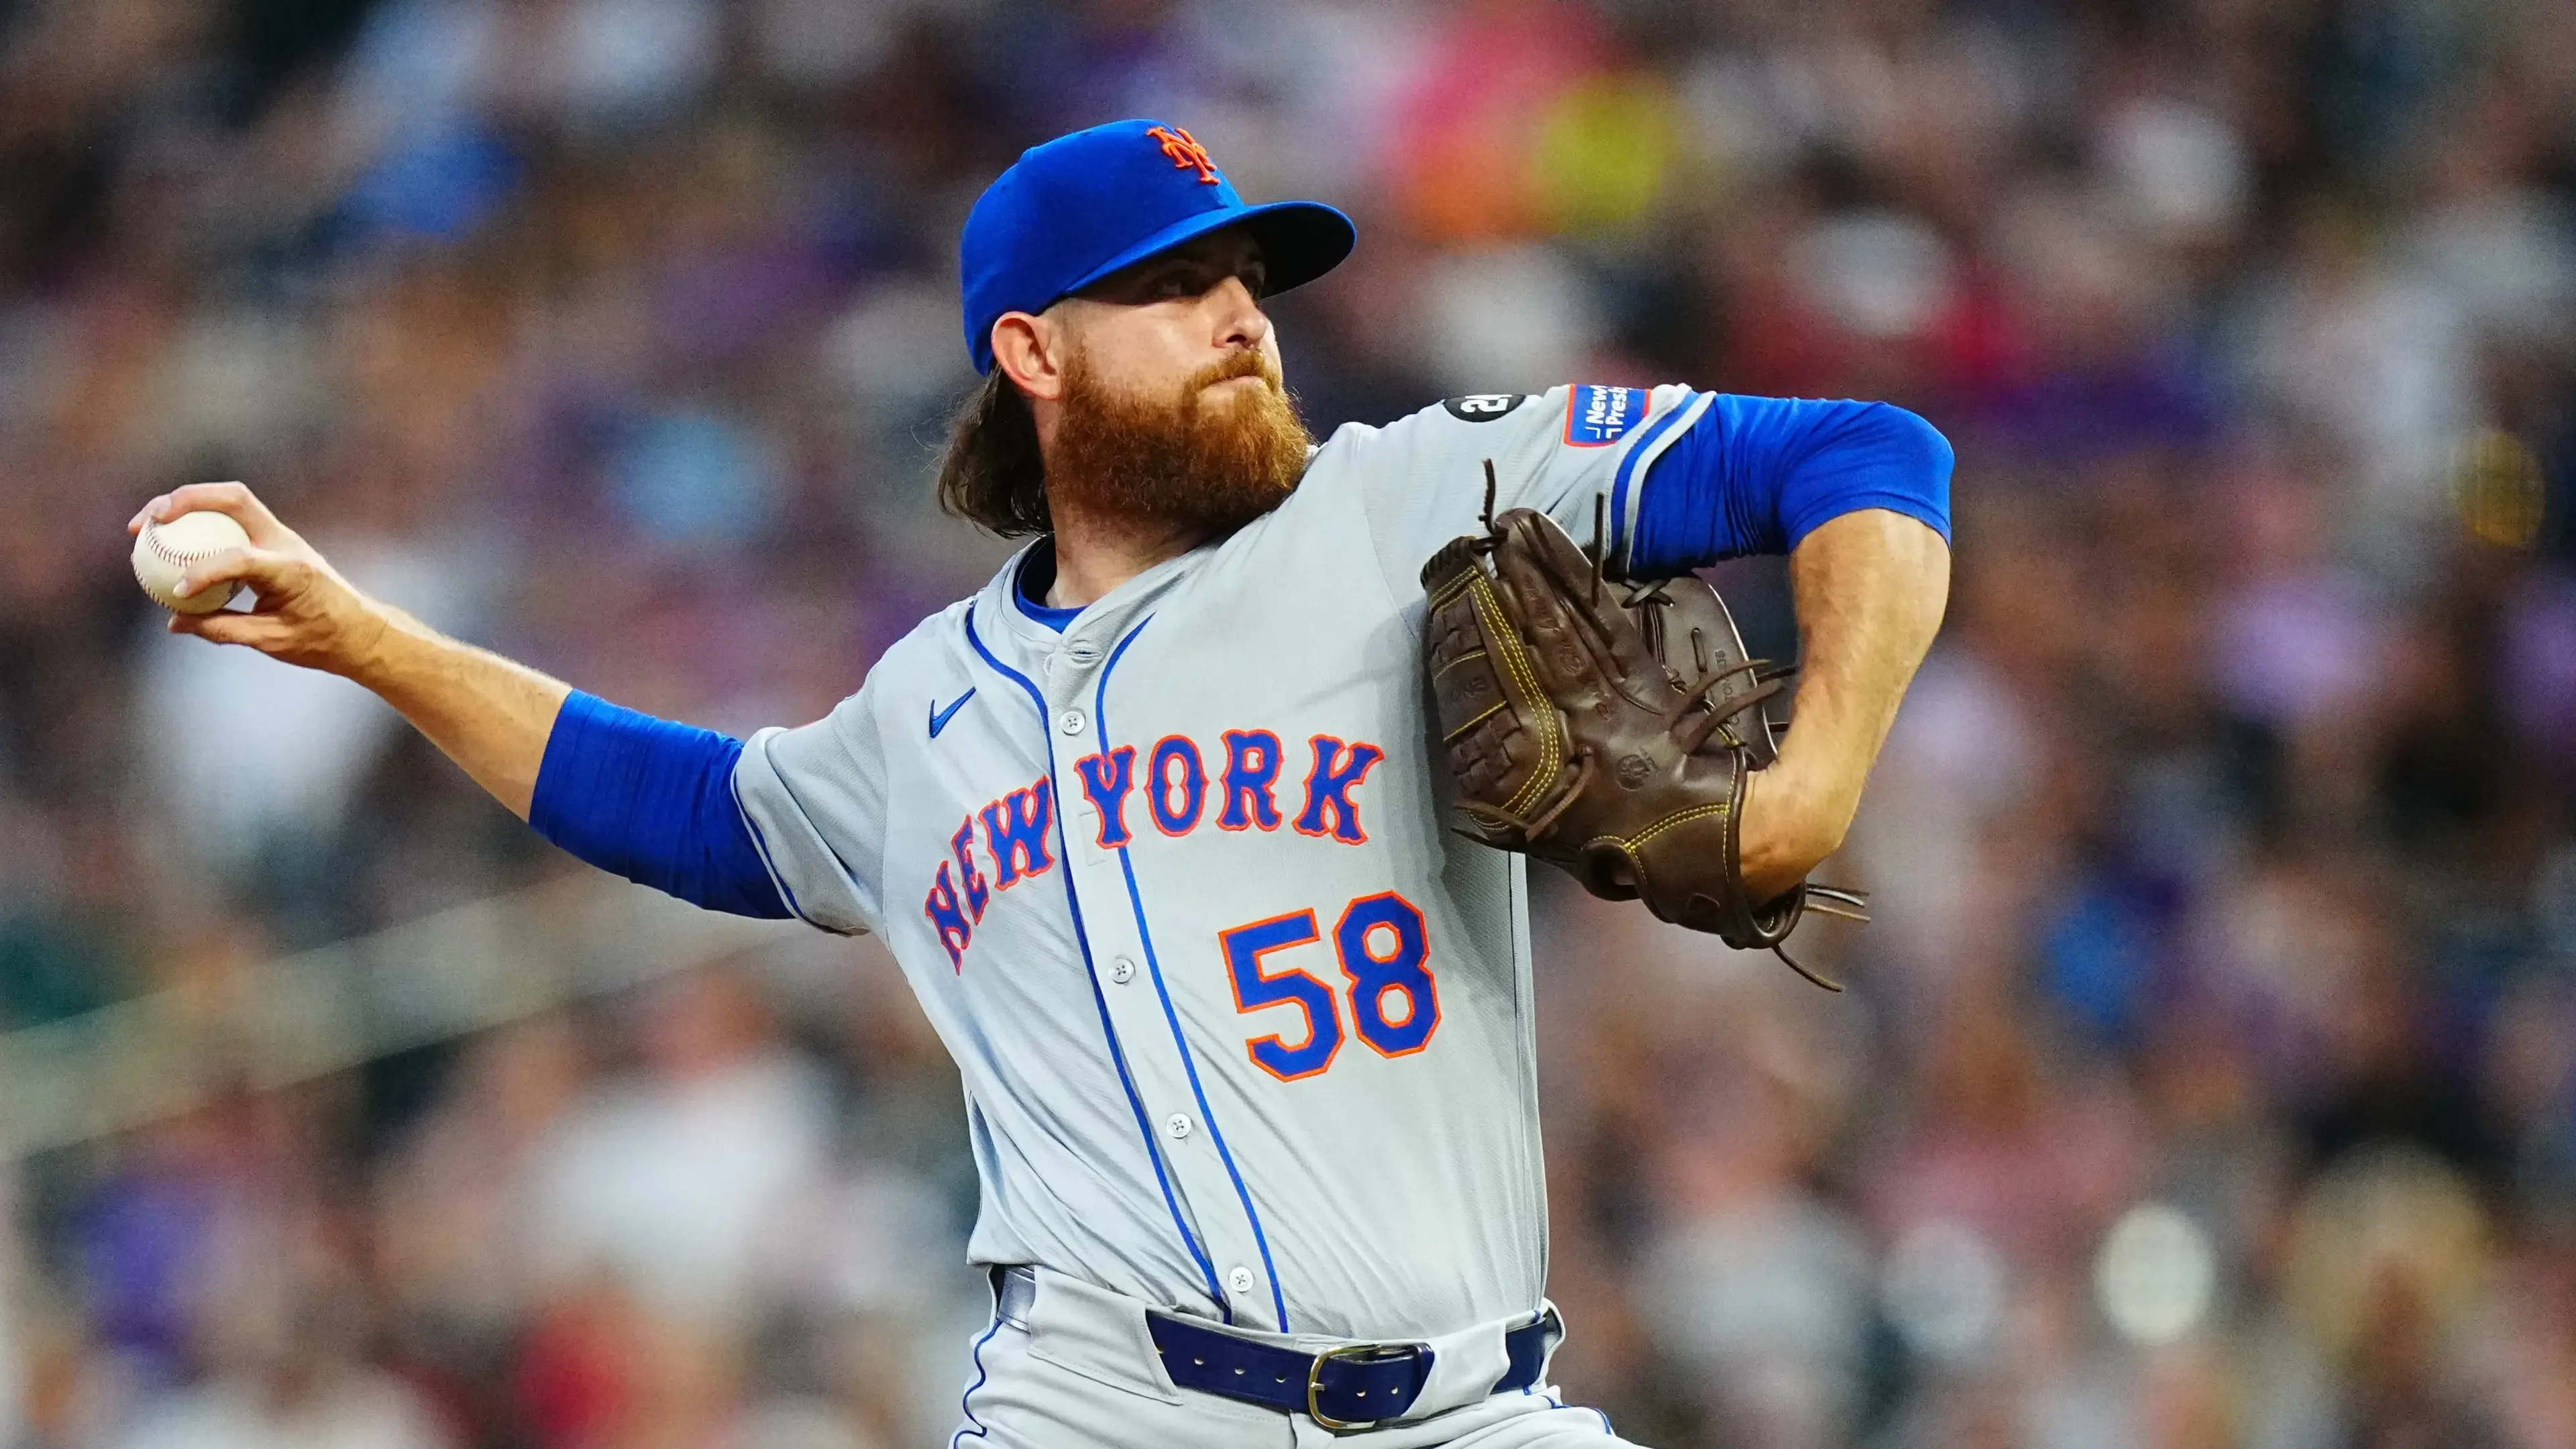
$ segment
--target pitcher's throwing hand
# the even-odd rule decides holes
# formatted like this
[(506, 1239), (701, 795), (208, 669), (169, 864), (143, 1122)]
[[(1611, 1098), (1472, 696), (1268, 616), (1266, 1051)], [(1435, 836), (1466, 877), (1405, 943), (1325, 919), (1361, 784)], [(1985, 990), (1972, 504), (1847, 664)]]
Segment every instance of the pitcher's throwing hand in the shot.
[(140, 536), (148, 524), (167, 524), (204, 511), (222, 515), (241, 527), (244, 544), (189, 559), (171, 592), (182, 603), (246, 587), (257, 599), (251, 611), (173, 612), (170, 631), (252, 647), (293, 664), (343, 675), (353, 675), (387, 624), (384, 609), (349, 585), (310, 544), (283, 525), (242, 482), (192, 484), (151, 500), (128, 523), (128, 533)]

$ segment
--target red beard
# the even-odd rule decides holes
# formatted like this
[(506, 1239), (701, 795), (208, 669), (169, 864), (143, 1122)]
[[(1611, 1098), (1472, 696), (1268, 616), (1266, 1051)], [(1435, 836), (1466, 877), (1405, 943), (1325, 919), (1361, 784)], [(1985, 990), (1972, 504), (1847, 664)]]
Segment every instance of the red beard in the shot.
[[(1180, 529), (1214, 538), (1225, 536), (1278, 507), (1294, 490), (1306, 467), (1312, 440), (1283, 384), (1262, 353), (1242, 350), (1193, 374), (1170, 400), (1113, 392), (1091, 373), (1078, 352), (1067, 369), (1063, 409), (1045, 474), (1054, 510), (1153, 529)], [(1260, 388), (1232, 388), (1212, 400), (1203, 389), (1242, 376), (1262, 379)]]

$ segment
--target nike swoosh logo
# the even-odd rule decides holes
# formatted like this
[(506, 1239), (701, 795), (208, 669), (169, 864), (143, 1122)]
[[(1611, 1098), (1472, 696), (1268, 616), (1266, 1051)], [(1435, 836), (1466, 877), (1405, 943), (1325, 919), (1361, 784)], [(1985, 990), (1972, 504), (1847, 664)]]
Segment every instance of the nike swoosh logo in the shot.
[(929, 736), (935, 739), (954, 715), (973, 697), (975, 690), (971, 688), (943, 710), (938, 708), (935, 697), (931, 702), (931, 711), (928, 722)]

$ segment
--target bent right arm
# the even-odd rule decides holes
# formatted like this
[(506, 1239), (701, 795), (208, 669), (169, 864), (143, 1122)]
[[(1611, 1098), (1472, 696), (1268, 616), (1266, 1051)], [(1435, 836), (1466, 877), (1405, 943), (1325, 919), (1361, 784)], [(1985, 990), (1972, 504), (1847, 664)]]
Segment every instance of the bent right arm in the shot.
[(522, 819), (529, 819), (547, 743), (571, 690), (567, 684), (494, 653), (443, 636), (401, 610), (376, 603), (385, 621), (374, 646), (356, 659), (348, 677), (380, 695), (493, 796)]
[(239, 482), (186, 486), (154, 500), (129, 523), (129, 532), (193, 511), (213, 510), (235, 518), (250, 536), (251, 547), (219, 554), (190, 566), (178, 589), (182, 595), (237, 580), (257, 595), (252, 611), (171, 616), (171, 631), (253, 648), (292, 664), (349, 678), (383, 697), (487, 791), (524, 820), (529, 817), (548, 740), (571, 687), (561, 681), (482, 649), (443, 636), (403, 611), (366, 596), (342, 578), (312, 546), (282, 523)]
[(286, 662), (347, 677), (383, 697), (495, 798), (553, 842), (592, 865), (705, 906), (743, 915), (777, 917), (790, 914), (732, 794), (732, 775), (743, 746), (728, 737), (619, 709), (526, 666), (439, 634), (408, 614), (364, 595), (238, 482), (187, 486), (152, 502), (128, 527), (208, 508), (241, 522), (252, 544), (192, 564), (178, 587), (183, 596), (229, 581), (245, 583), (257, 597), (252, 611), (172, 616), (172, 631), (253, 648)]

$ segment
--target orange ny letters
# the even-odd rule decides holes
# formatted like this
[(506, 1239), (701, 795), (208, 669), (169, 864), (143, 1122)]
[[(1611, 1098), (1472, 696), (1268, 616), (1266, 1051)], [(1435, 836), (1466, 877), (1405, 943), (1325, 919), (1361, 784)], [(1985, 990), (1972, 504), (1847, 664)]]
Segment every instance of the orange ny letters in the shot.
[(1164, 154), (1171, 158), (1176, 168), (1196, 167), (1201, 183), (1216, 184), (1221, 180), (1208, 153), (1186, 128), (1168, 128), (1158, 125), (1148, 129), (1146, 135), (1158, 140)]

